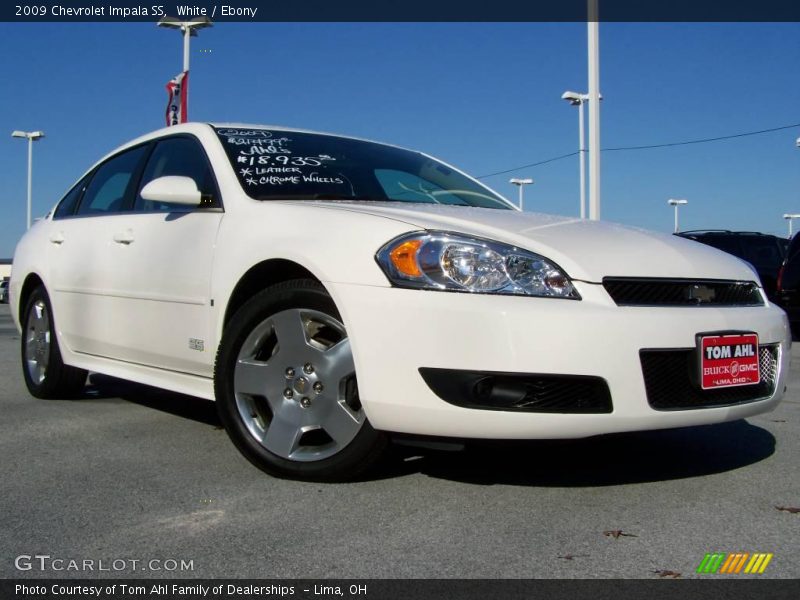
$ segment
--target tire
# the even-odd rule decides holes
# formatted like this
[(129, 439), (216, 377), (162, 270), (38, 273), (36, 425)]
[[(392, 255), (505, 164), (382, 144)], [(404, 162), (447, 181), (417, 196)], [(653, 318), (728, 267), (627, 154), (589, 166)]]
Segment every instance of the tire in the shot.
[(257, 294), (238, 310), (225, 329), (217, 355), (215, 371), (215, 394), (220, 418), (236, 447), (255, 466), (274, 476), (313, 481), (343, 481), (355, 478), (377, 462), (388, 444), (387, 435), (372, 428), (360, 403), (349, 339), (333, 300), (319, 283), (311, 280), (293, 280), (272, 286)]
[(26, 303), (22, 317), (21, 354), (22, 369), (25, 383), (31, 395), (38, 398), (48, 399), (73, 397), (81, 393), (84, 388), (88, 371), (64, 365), (58, 344), (53, 313), (48, 295), (43, 287), (39, 286), (31, 294)]

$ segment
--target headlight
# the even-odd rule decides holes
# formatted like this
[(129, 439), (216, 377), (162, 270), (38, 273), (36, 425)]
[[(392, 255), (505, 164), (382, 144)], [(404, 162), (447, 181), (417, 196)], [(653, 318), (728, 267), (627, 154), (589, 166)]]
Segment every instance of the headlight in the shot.
[(406, 234), (388, 243), (378, 252), (376, 259), (391, 282), (400, 287), (496, 294), (522, 295), (576, 299), (581, 299), (565, 272), (548, 259), (528, 251), (497, 242), (455, 234), (436, 231)]

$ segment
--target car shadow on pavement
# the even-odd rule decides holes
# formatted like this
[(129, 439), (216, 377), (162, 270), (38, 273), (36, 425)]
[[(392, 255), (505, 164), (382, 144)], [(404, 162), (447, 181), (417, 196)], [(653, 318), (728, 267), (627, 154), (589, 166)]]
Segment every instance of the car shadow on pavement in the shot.
[(100, 374), (92, 373), (89, 378), (89, 384), (82, 399), (90, 400), (111, 399), (119, 399), (157, 410), (217, 427), (221, 425), (214, 402), (116, 378)]
[(659, 481), (700, 476), (737, 469), (766, 459), (775, 452), (775, 439), (771, 433), (744, 420), (720, 424), (668, 430), (607, 435), (577, 440), (470, 442), (462, 452), (436, 452), (406, 448), (401, 451), (406, 458), (394, 468), (399, 474), (416, 472), (432, 477), (482, 485), (494, 484), (567, 487), (602, 486)]
[[(762, 461), (774, 453), (776, 440), (769, 431), (743, 420), (728, 423), (657, 431), (615, 434), (575, 440), (501, 441), (468, 441), (463, 451), (443, 451), (397, 445), (377, 469), (365, 474), (359, 481), (390, 479), (419, 473), (431, 477), (480, 485), (513, 485), (566, 487), (605, 486), (686, 478), (729, 471)], [(108, 376), (92, 373), (83, 400), (122, 400), (216, 427), (222, 427), (214, 402)]]

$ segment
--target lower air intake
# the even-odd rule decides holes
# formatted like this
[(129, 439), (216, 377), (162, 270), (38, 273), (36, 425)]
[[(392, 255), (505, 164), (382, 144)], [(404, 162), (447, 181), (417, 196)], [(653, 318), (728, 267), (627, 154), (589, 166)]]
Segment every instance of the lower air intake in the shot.
[(774, 394), (778, 370), (778, 345), (761, 345), (759, 351), (760, 384), (708, 390), (702, 390), (696, 382), (698, 374), (698, 359), (695, 349), (663, 350), (640, 350), (640, 356), (648, 402), (655, 410), (685, 410), (728, 406), (766, 399)]
[(607, 383), (602, 378), (587, 376), (470, 371), (430, 368), (420, 368), (419, 372), (432, 391), (444, 401), (457, 406), (474, 409), (547, 413), (571, 413), (584, 414), (612, 412), (612, 401)]

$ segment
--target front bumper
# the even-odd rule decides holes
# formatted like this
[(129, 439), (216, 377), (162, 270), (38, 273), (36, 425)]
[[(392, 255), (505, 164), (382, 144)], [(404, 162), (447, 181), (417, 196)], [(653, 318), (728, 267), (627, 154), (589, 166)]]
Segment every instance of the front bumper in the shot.
[[(774, 306), (732, 308), (696, 307), (618, 307), (600, 285), (576, 282), (582, 301), (413, 290), (325, 282), (341, 312), (351, 340), (362, 402), (375, 429), (424, 435), (508, 439), (576, 438), (606, 433), (698, 425), (733, 420), (772, 410), (783, 395), (790, 354), (791, 338), (785, 313)], [(773, 395), (765, 399), (731, 406), (665, 412), (655, 410), (648, 405), (639, 352), (643, 349), (694, 348), (697, 332), (744, 330), (757, 332), (761, 345), (778, 344), (778, 371)], [(613, 408), (608, 414), (556, 414), (464, 408), (445, 402), (431, 390), (420, 375), (419, 368), (572, 375), (604, 378), (610, 390)]]

